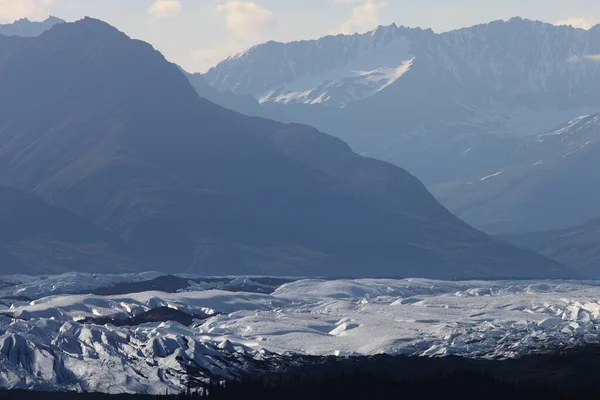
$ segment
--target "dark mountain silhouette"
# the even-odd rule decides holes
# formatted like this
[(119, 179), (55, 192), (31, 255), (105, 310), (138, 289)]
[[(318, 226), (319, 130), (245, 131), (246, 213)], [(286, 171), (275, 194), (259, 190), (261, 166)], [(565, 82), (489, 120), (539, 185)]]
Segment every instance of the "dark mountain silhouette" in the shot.
[(58, 25), (35, 39), (0, 37), (0, 181), (32, 191), (55, 205), (64, 207), (116, 234), (149, 261), (146, 267), (211, 274), (255, 274), (377, 276), (417, 276), (441, 278), (492, 277), (557, 277), (572, 276), (564, 267), (532, 252), (519, 249), (470, 228), (437, 203), (418, 180), (400, 168), (354, 154), (343, 142), (302, 125), (286, 125), (229, 111), (200, 98), (179, 68), (145, 43), (131, 39), (105, 23), (89, 18), (75, 23)]
[(86, 220), (68, 211), (46, 203), (36, 197), (13, 188), (0, 187), (0, 257), (1, 273), (20, 273), (39, 274), (62, 273), (72, 271), (93, 272), (97, 271), (116, 272), (124, 272), (135, 268), (133, 258), (128, 255), (126, 245), (109, 233), (102, 230)]
[(600, 278), (600, 220), (596, 220), (591, 222), (577, 227), (553, 231), (529, 233), (525, 234), (505, 235), (499, 237), (516, 245), (536, 251), (560, 262), (581, 274), (596, 279)]

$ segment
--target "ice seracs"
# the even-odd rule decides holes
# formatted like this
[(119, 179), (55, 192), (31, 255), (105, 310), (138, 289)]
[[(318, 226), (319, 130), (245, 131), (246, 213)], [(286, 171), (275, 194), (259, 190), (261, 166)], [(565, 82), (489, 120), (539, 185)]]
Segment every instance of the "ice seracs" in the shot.
[[(38, 298), (33, 306), (23, 302), (0, 309), (0, 387), (51, 390), (157, 393), (176, 392), (184, 388), (190, 373), (200, 380), (212, 376), (224, 379), (258, 375), (266, 369), (297, 365), (303, 355), (342, 357), (379, 354), (427, 356), (455, 355), (476, 358), (506, 358), (573, 346), (600, 342), (597, 331), (600, 326), (600, 282), (542, 281), (452, 282), (417, 279), (309, 280), (305, 279), (283, 284), (271, 294), (203, 290), (175, 293), (150, 292), (115, 296), (81, 295), (57, 295)], [(217, 314), (187, 326), (168, 320), (129, 326), (103, 325), (83, 322), (83, 318), (99, 315), (124, 318), (162, 305), (197, 314), (209, 308)], [(3, 296), (12, 295), (5, 289)]]

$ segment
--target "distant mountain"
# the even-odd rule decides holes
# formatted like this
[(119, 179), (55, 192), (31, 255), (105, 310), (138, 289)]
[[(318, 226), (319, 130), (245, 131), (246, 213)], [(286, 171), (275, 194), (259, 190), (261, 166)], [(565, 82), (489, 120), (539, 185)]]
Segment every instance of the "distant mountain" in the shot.
[[(485, 169), (467, 178), (431, 187), (435, 196), (460, 217), (484, 231), (494, 233), (520, 233), (558, 229), (582, 224), (593, 218), (600, 218), (600, 186), (600, 113), (572, 120), (558, 128), (542, 134), (523, 138), (507, 138), (497, 141), (495, 161), (489, 161)], [(472, 153), (477, 154), (480, 149), (474, 144)]]
[(354, 154), (344, 142), (302, 125), (286, 125), (229, 111), (199, 97), (179, 68), (143, 42), (132, 40), (107, 24), (89, 18), (76, 23), (57, 25), (34, 40), (0, 36), (0, 165), (0, 182), (19, 186), (77, 214), (120, 236), (149, 262), (145, 267), (173, 271), (192, 271), (207, 274), (342, 275), (352, 276), (495, 277), (564, 277), (573, 275), (562, 266), (530, 251), (515, 248), (469, 227), (441, 206), (418, 180), (401, 168)]
[(556, 260), (568, 266), (572, 269), (582, 274), (596, 279), (600, 279), (600, 219), (577, 227), (555, 231), (540, 232), (517, 235), (504, 235), (501, 238), (521, 247), (531, 249)]
[(208, 83), (202, 74), (197, 73), (191, 74), (182, 70), (185, 74), (193, 88), (195, 89), (199, 96), (204, 98), (215, 104), (248, 116), (253, 116), (274, 119), (283, 122), (288, 122), (289, 118), (279, 107), (272, 107), (268, 109), (264, 108), (255, 98), (250, 95), (238, 95), (229, 90), (219, 91)]
[(31, 21), (26, 18), (18, 20), (13, 23), (4, 25), (0, 24), (0, 35), (10, 36), (33, 37), (38, 36), (49, 29), (58, 24), (65, 23), (65, 21), (55, 17), (51, 16), (42, 22)]
[(66, 210), (52, 206), (33, 196), (12, 188), (0, 187), (0, 256), (1, 274), (51, 274), (75, 271), (82, 272), (132, 272), (136, 267), (123, 242), (84, 219)]
[(226, 91), (222, 92), (216, 89), (207, 82), (200, 73), (191, 74), (184, 71), (184, 72), (190, 83), (199, 95), (213, 103), (248, 116), (257, 116), (262, 117), (266, 116), (266, 112), (255, 98), (249, 95), (237, 95), (230, 91)]
[(474, 163), (463, 159), (471, 141), (485, 133), (493, 143), (500, 136), (522, 136), (547, 131), (569, 119), (600, 111), (600, 26), (585, 30), (514, 18), (508, 21), (498, 21), (440, 34), (427, 30), (388, 26), (364, 34), (329, 36), (316, 40), (287, 43), (269, 42), (227, 59), (204, 74), (207, 81), (219, 90), (232, 90), (235, 94), (252, 95), (266, 108), (278, 106), (292, 121), (306, 123), (348, 141), (355, 151), (404, 166), (427, 184), (440, 183), (481, 172), (479, 160), (494, 159), (493, 145), (486, 145), (487, 153), (473, 156)]

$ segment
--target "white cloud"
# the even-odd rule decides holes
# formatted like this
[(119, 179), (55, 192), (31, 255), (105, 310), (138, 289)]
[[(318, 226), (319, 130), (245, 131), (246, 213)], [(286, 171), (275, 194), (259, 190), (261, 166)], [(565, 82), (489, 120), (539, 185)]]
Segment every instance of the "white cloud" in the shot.
[(567, 62), (573, 64), (586, 61), (595, 62), (596, 62), (600, 63), (600, 54), (584, 54), (586, 55), (578, 56), (573, 56), (567, 59)]
[(593, 27), (596, 23), (595, 19), (590, 18), (580, 17), (573, 17), (571, 18), (555, 21), (554, 25), (560, 25), (571, 26), (575, 28), (579, 28), (583, 29), (588, 30)]
[(600, 62), (600, 54), (587, 54), (589, 55), (585, 55), (584, 58), (586, 60), (596, 62)]
[(350, 4), (354, 5), (348, 20), (344, 22), (337, 32), (338, 33), (350, 34), (367, 31), (376, 28), (380, 23), (380, 17), (382, 12), (388, 5), (387, 1), (373, 0), (333, 0), (337, 4)]
[(260, 39), (263, 34), (274, 27), (276, 23), (272, 13), (256, 3), (252, 2), (237, 0), (229, 0), (225, 3), (217, 6), (217, 11), (225, 16), (226, 27), (233, 38), (246, 41), (251, 41)]
[(0, 0), (0, 23), (11, 23), (18, 19), (24, 18), (28, 18), (36, 20), (45, 19), (48, 15), (48, 9), (54, 4), (54, 0)]
[(192, 50), (190, 53), (191, 62), (199, 68), (203, 70), (218, 63), (228, 57), (263, 41), (266, 33), (275, 28), (276, 22), (273, 13), (252, 1), (232, 0), (219, 3), (215, 9), (215, 15), (224, 18), (226, 33), (220, 37), (222, 39), (210, 47)]
[(155, 20), (166, 18), (177, 17), (181, 12), (182, 7), (180, 0), (156, 0), (148, 10), (148, 14)]

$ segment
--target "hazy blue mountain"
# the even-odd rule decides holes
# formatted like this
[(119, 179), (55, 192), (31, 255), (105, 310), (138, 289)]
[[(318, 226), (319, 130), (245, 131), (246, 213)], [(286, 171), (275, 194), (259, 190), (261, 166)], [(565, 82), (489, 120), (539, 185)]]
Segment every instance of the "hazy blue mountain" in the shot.
[(236, 94), (229, 90), (219, 91), (208, 83), (202, 74), (196, 73), (192, 74), (184, 71), (185, 74), (193, 88), (195, 89), (199, 96), (204, 98), (213, 103), (245, 115), (272, 119), (284, 122), (289, 122), (289, 117), (277, 106), (271, 107), (267, 109), (261, 106), (257, 99), (250, 95), (242, 95)]
[(184, 72), (192, 86), (200, 96), (216, 104), (234, 111), (250, 116), (254, 116), (265, 117), (267, 113), (261, 106), (259, 102), (253, 97), (249, 95), (237, 95), (230, 91), (226, 91), (222, 92), (216, 89), (207, 82), (202, 75), (198, 73), (192, 74)]
[[(364, 34), (329, 36), (316, 40), (287, 43), (269, 42), (227, 59), (205, 74), (205, 79), (219, 90), (231, 90), (237, 94), (251, 95), (260, 100), (264, 108), (280, 107), (291, 120), (308, 124), (348, 141), (354, 150), (403, 166), (429, 185), (477, 174), (500, 158), (493, 149), (498, 136), (522, 136), (547, 131), (568, 119), (600, 111), (600, 26), (585, 30), (514, 18), (439, 34), (427, 30), (388, 26)], [(482, 142), (479, 149), (472, 146), (472, 141)], [(472, 151), (467, 160), (462, 156)]]
[(521, 247), (531, 249), (556, 260), (568, 266), (572, 269), (582, 274), (596, 279), (600, 278), (600, 219), (574, 228), (569, 228), (561, 230), (553, 231), (531, 233), (516, 235), (507, 235), (501, 236), (501, 238)]
[(53, 206), (31, 195), (10, 187), (0, 187), (0, 262), (2, 274), (50, 274), (76, 271), (81, 272), (131, 272), (137, 267), (124, 243), (109, 233), (95, 226), (90, 222), (64, 209)]
[(10, 36), (33, 37), (37, 36), (49, 29), (58, 24), (64, 23), (66, 21), (55, 17), (51, 16), (43, 21), (39, 22), (35, 21), (31, 21), (26, 18), (18, 20), (10, 24), (0, 24), (0, 35)]
[(154, 268), (171, 271), (191, 271), (209, 274), (364, 275), (420, 276), (444, 278), (467, 277), (561, 277), (573, 275), (559, 264), (527, 250), (521, 250), (471, 228), (442, 207), (418, 180), (401, 168), (354, 154), (344, 142), (302, 125), (286, 125), (233, 112), (200, 98), (180, 69), (147, 44), (130, 38), (101, 21), (86, 19), (76, 23), (58, 25), (34, 39), (0, 36), (0, 166), (0, 182), (16, 185), (73, 212), (120, 236)]
[[(582, 224), (594, 218), (600, 218), (600, 188), (597, 184), (600, 180), (600, 113), (574, 119), (554, 130), (538, 135), (522, 138), (506, 138), (498, 141), (496, 159), (471, 176), (451, 182), (432, 186), (432, 190), (436, 197), (460, 217), (486, 232), (499, 233), (518, 233), (559, 229)], [(503, 152), (507, 154), (504, 159), (497, 154)]]

